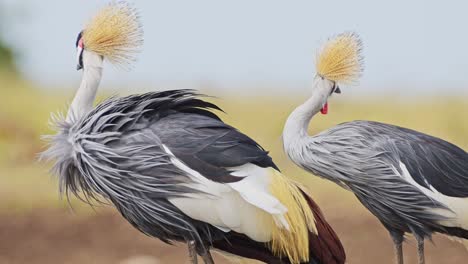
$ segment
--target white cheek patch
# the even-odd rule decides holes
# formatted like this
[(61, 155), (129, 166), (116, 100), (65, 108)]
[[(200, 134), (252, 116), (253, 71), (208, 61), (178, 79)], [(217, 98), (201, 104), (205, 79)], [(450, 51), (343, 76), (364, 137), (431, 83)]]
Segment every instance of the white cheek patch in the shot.
[(76, 60), (77, 58), (77, 64), (80, 64), (80, 57), (83, 50), (83, 48), (79, 46), (77, 48), (77, 55)]

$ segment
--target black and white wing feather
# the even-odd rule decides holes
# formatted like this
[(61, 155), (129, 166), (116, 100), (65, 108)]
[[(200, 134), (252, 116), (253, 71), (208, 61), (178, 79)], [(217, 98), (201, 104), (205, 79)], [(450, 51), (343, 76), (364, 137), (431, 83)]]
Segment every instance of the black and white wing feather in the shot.
[(442, 225), (450, 227), (463, 227), (468, 230), (468, 215), (463, 208), (467, 208), (468, 204), (463, 198), (468, 197), (468, 156), (466, 152), (452, 144), (437, 138), (412, 130), (382, 123), (366, 121), (354, 121), (338, 125), (313, 137), (303, 150), (304, 161), (301, 166), (321, 176), (352, 190), (364, 205), (382, 221), (389, 228), (394, 228), (398, 230), (407, 230), (425, 236), (430, 236), (430, 228), (438, 228)]
[(409, 173), (418, 184), (430, 190), (433, 188), (440, 193), (452, 197), (468, 197), (468, 154), (462, 149), (444, 140), (406, 128), (373, 122), (373, 127), (380, 127), (378, 132), (393, 138), (393, 143), (395, 147), (395, 151), (399, 154), (402, 163), (404, 163)]
[(267, 152), (263, 149), (254, 141), (234, 128), (222, 122), (206, 116), (200, 115), (188, 115), (184, 113), (178, 113), (165, 117), (150, 127), (157, 133), (164, 145), (168, 147), (172, 153), (190, 167), (211, 180), (217, 182), (232, 182), (239, 181), (242, 177), (230, 176), (229, 168), (236, 167), (251, 163), (264, 168), (271, 167), (277, 169)]

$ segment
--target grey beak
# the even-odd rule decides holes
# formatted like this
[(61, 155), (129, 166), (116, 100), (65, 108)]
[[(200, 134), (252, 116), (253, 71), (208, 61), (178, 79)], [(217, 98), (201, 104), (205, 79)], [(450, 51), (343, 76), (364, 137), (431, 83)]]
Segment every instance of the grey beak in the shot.
[(82, 65), (78, 64), (77, 65), (77, 70), (81, 70), (83, 68)]
[(337, 86), (334, 91), (334, 93), (341, 94), (341, 91), (339, 87)]

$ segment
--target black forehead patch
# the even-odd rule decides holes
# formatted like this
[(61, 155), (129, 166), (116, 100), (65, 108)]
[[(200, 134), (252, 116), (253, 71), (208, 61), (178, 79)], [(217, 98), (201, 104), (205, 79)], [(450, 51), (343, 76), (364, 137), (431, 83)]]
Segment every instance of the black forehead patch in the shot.
[(75, 47), (78, 47), (79, 40), (81, 39), (83, 31), (82, 33), (82, 31), (78, 34), (78, 38), (77, 36)]

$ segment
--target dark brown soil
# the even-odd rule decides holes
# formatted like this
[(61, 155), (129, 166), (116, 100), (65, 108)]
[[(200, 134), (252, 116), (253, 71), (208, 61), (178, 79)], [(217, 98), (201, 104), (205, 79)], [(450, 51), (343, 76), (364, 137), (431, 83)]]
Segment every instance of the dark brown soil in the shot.
[[(0, 214), (0, 263), (28, 264), (43, 263), (51, 264), (62, 263), (137, 264), (176, 263), (188, 263), (186, 250), (183, 245), (172, 246), (166, 245), (159, 241), (145, 236), (134, 229), (117, 214), (108, 210), (101, 211), (87, 216), (73, 213), (68, 210), (42, 210), (24, 214)], [(357, 263), (361, 264), (370, 263), (393, 263), (393, 249), (391, 241), (383, 227), (371, 215), (364, 215), (360, 218), (327, 217), (341, 238), (346, 248), (349, 264)], [(468, 263), (468, 253), (461, 244), (449, 240), (436, 234), (434, 244), (426, 242), (426, 264), (457, 264)], [(415, 242), (410, 238), (405, 247), (405, 257), (406, 263), (416, 263)], [(216, 263), (228, 263), (223, 259), (216, 256)]]

